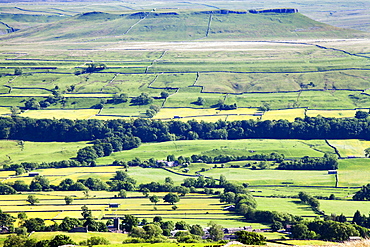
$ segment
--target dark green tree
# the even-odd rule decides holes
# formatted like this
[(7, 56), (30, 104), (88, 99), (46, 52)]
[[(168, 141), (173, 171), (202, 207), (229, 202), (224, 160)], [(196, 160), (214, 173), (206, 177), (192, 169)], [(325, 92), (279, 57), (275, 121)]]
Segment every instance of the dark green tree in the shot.
[(139, 219), (132, 215), (125, 215), (123, 219), (122, 218), (122, 223), (123, 229), (127, 232), (131, 232), (131, 231), (134, 227), (138, 226), (139, 222)]
[(237, 237), (237, 241), (247, 245), (265, 245), (266, 243), (266, 237), (263, 236), (263, 235), (253, 232), (241, 231), (237, 231), (239, 232), (235, 232), (235, 234)]
[(65, 200), (66, 205), (70, 205), (73, 201), (73, 198), (70, 196), (65, 196), (64, 200)]
[(178, 195), (173, 193), (169, 193), (165, 195), (163, 199), (165, 203), (166, 202), (172, 204), (172, 205), (180, 201), (180, 199)]
[(39, 199), (37, 197), (33, 195), (30, 195), (28, 196), (26, 201), (32, 205), (34, 205), (39, 202)]
[(217, 225), (216, 223), (212, 222), (211, 222), (208, 224), (209, 228), (208, 232), (209, 230), (210, 239), (214, 241), (218, 241), (223, 239), (224, 235), (224, 233), (223, 229), (221, 225)]
[(76, 244), (69, 236), (60, 234), (61, 235), (57, 235), (52, 238), (49, 244), (50, 247), (58, 247), (64, 245), (74, 245)]
[(149, 200), (156, 205), (159, 201), (159, 200), (158, 196), (154, 195), (152, 196), (151, 197), (150, 195)]

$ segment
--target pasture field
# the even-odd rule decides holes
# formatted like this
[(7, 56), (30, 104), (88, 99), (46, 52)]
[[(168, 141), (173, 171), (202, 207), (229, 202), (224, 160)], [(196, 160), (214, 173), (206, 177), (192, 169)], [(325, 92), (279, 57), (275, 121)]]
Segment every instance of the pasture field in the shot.
[[(200, 194), (189, 194), (181, 198), (180, 202), (177, 203), (178, 209), (174, 211), (171, 204), (160, 202), (156, 205), (152, 203), (140, 193), (136, 192), (129, 192), (126, 199), (112, 197), (119, 192), (97, 192), (91, 191), (89, 198), (84, 198), (81, 192), (73, 192), (74, 202), (70, 205), (65, 205), (64, 198), (65, 195), (71, 195), (71, 192), (46, 192), (32, 193), (40, 199), (40, 202), (32, 206), (26, 202), (27, 194), (21, 194), (9, 196), (0, 196), (0, 204), (3, 212), (8, 212), (15, 215), (21, 211), (26, 212), (29, 217), (39, 217), (44, 219), (60, 221), (67, 216), (72, 217), (81, 218), (81, 206), (86, 205), (92, 210), (93, 216), (99, 219), (104, 219), (113, 218), (118, 216), (122, 217), (127, 214), (131, 214), (141, 219), (145, 218), (151, 221), (153, 217), (160, 216), (165, 220), (179, 221), (184, 220), (189, 223), (194, 224), (201, 224), (205, 227), (209, 221), (214, 221), (227, 227), (234, 225), (253, 225), (253, 227), (267, 227), (263, 225), (244, 222), (243, 217), (223, 210), (226, 205), (219, 202), (219, 198)], [(120, 203), (119, 208), (109, 208), (109, 203)], [(166, 193), (150, 193), (158, 195), (161, 200)], [(16, 205), (17, 209), (13, 210)]]
[(305, 114), (305, 109), (299, 108), (294, 109), (276, 110), (270, 111), (264, 112), (264, 113), (261, 119), (264, 120), (274, 120), (285, 119), (291, 122), (293, 122), (295, 118), (299, 117), (300, 118), (304, 118)]
[(88, 145), (87, 142), (33, 142), (25, 141), (23, 147), (16, 141), (8, 140), (0, 140), (0, 151), (1, 149), (0, 162), (2, 164), (12, 163), (29, 162), (37, 162), (39, 163), (44, 162), (59, 161), (71, 158), (76, 156), (78, 149), (82, 148)]
[(327, 171), (293, 171), (271, 170), (253, 170), (242, 168), (219, 168), (204, 172), (201, 173), (206, 176), (210, 176), (216, 178), (220, 177), (220, 175), (224, 175), (228, 181), (231, 181), (237, 183), (248, 183), (253, 186), (264, 185), (277, 185), (290, 184), (300, 186), (310, 185), (321, 186), (335, 186), (335, 180), (334, 176), (327, 174)]
[(286, 212), (295, 215), (313, 217), (318, 215), (314, 213), (309, 205), (301, 203), (302, 202), (298, 199), (286, 198), (268, 198), (256, 197), (256, 200), (258, 204), (258, 208), (263, 208), (263, 210), (273, 211)]
[(338, 118), (350, 118), (355, 116), (356, 110), (310, 110), (310, 109), (306, 111), (306, 115), (310, 117), (316, 117), (320, 115), (320, 116), (328, 118), (333, 118), (331, 117)]
[(350, 139), (346, 140), (329, 140), (329, 142), (332, 146), (336, 147), (342, 157), (365, 157), (365, 153), (364, 151), (365, 149), (370, 147), (370, 143), (369, 141), (354, 139)]
[(287, 184), (285, 185), (271, 187), (255, 186), (250, 186), (250, 190), (252, 194), (258, 197), (282, 197), (280, 198), (289, 197), (294, 197), (298, 198), (298, 193), (302, 191), (306, 192), (315, 196), (328, 197), (332, 194), (334, 194), (336, 198), (344, 199), (345, 200), (349, 199), (350, 195), (354, 194), (358, 189), (356, 188), (349, 188), (342, 187), (338, 188), (332, 187), (319, 187), (321, 188), (307, 186), (301, 187), (297, 186), (297, 187)]
[(157, 159), (165, 159), (168, 154), (173, 154), (176, 156), (190, 156), (193, 154), (201, 154), (215, 156), (222, 154), (229, 155), (250, 155), (253, 150), (259, 153), (270, 153), (274, 152), (283, 154), (288, 158), (299, 158), (307, 155), (313, 157), (322, 157), (324, 153), (330, 151), (324, 140), (278, 140), (248, 139), (243, 140), (189, 140), (172, 142), (150, 143), (144, 143), (139, 147), (135, 149), (118, 152), (113, 153), (111, 156), (98, 158), (97, 163), (101, 165), (112, 163), (115, 159), (127, 161), (139, 156), (142, 160), (153, 157)]
[(352, 218), (355, 212), (358, 210), (363, 214), (367, 215), (369, 212), (369, 202), (363, 201), (351, 201), (325, 200), (320, 200), (320, 209), (322, 209), (327, 215), (334, 214), (339, 215), (343, 213), (346, 217), (348, 217)]
[(53, 238), (56, 235), (61, 234), (66, 235), (70, 237), (77, 243), (78, 243), (94, 236), (97, 237), (101, 237), (105, 238), (112, 244), (122, 244), (123, 241), (127, 238), (127, 234), (111, 233), (98, 232), (78, 233), (58, 232), (36, 232), (32, 234), (32, 238), (39, 240), (45, 240)]
[[(99, 166), (93, 168), (93, 171), (91, 167), (79, 167), (59, 168), (37, 169), (36, 171), (42, 175), (48, 178), (51, 184), (55, 185), (59, 185), (60, 182), (67, 178), (73, 179), (75, 182), (79, 179), (86, 179), (90, 177), (95, 178), (99, 178), (103, 180), (103, 181), (107, 181), (115, 175), (116, 171), (125, 170), (119, 166)], [(184, 177), (167, 171), (162, 169), (133, 167), (128, 168), (128, 175), (135, 177), (139, 183), (149, 183), (152, 181), (159, 182), (163, 183), (165, 177), (171, 177), (176, 184), (179, 184), (183, 181)], [(5, 178), (9, 174), (13, 175), (5, 181), (8, 182), (13, 182), (17, 180), (23, 180), (29, 184), (33, 178), (28, 176), (28, 174), (24, 174), (19, 176), (13, 176), (15, 172), (2, 172), (0, 175)]]
[(63, 119), (61, 118), (70, 119), (87, 119), (91, 118), (99, 113), (99, 109), (82, 109), (72, 110), (74, 109), (66, 110), (59, 109), (57, 110), (28, 110), (23, 113), (19, 114), (23, 117), (27, 117), (39, 119), (47, 119), (45, 118), (52, 119)]
[(339, 182), (339, 186), (360, 186), (364, 185), (368, 183), (368, 178), (370, 174), (369, 165), (369, 160), (364, 158), (365, 159), (351, 159), (339, 160), (339, 171), (338, 176)]

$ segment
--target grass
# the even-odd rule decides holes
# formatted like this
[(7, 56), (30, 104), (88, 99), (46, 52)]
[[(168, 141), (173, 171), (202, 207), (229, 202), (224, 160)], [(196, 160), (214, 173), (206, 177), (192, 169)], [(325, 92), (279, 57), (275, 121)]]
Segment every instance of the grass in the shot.
[(88, 119), (98, 114), (99, 110), (97, 109), (80, 109), (78, 110), (29, 110), (21, 114), (22, 117), (26, 117), (43, 119), (47, 118), (50, 119), (60, 119), (64, 118), (69, 119)]
[(142, 160), (153, 157), (157, 159), (165, 159), (168, 154), (173, 154), (176, 156), (190, 156), (193, 154), (202, 154), (216, 156), (220, 154), (237, 155), (249, 155), (251, 150), (261, 153), (268, 153), (275, 152), (284, 154), (286, 158), (301, 157), (306, 155), (314, 157), (319, 157), (323, 156), (323, 153), (329, 150), (323, 140), (310, 141), (290, 140), (278, 140), (247, 139), (243, 140), (191, 140), (171, 142), (153, 143), (145, 143), (136, 149), (113, 153), (110, 157), (102, 157), (97, 160), (98, 164), (107, 164), (112, 163), (115, 159), (127, 161), (139, 156)]
[(369, 147), (370, 147), (370, 143), (369, 141), (354, 139), (351, 139), (347, 140), (329, 140), (330, 144), (337, 148), (342, 157), (349, 157), (347, 156), (354, 157), (352, 156), (359, 157), (365, 157), (365, 153), (364, 150)]
[(295, 118), (299, 117), (300, 118), (304, 118), (304, 115), (305, 109), (301, 109), (297, 108), (299, 109), (288, 109), (284, 110), (268, 111), (263, 114), (262, 119), (263, 120), (274, 120), (285, 119), (291, 122), (293, 122)]
[(362, 201), (347, 201), (327, 200), (320, 200), (320, 209), (324, 210), (327, 215), (334, 214), (339, 215), (343, 213), (346, 217), (353, 217), (354, 213), (358, 210), (363, 214), (367, 214), (368, 212), (368, 202)]
[(106, 239), (112, 244), (122, 244), (123, 240), (127, 238), (127, 234), (111, 233), (98, 232), (78, 233), (58, 232), (36, 232), (32, 234), (32, 238), (39, 240), (46, 240), (51, 239), (56, 235), (61, 234), (69, 236), (74, 242), (78, 243), (92, 237), (102, 237)]
[(218, 169), (213, 169), (209, 171), (202, 173), (206, 176), (211, 176), (217, 178), (223, 175), (230, 181), (237, 183), (248, 183), (253, 186), (264, 185), (282, 185), (288, 183), (293, 185), (302, 186), (308, 185), (323, 186), (335, 186), (335, 179), (333, 176), (327, 175), (327, 171), (293, 171), (271, 170), (251, 170), (243, 168), (220, 168)]
[(338, 176), (339, 180), (339, 186), (361, 186), (367, 184), (368, 179), (367, 179), (369, 172), (369, 164), (370, 160), (368, 159), (348, 159), (344, 160), (339, 160), (339, 172)]
[(0, 143), (0, 151), (1, 149), (0, 162), (3, 164), (15, 163), (26, 162), (45, 162), (58, 161), (68, 159), (76, 156), (77, 150), (87, 145), (87, 142), (70, 142), (66, 143), (62, 142), (31, 142), (25, 141), (23, 151), (21, 146), (15, 141), (10, 141), (2, 140)]
[(301, 203), (299, 199), (283, 198), (266, 198), (256, 197), (257, 202), (258, 204), (258, 208), (260, 208), (264, 210), (273, 211), (286, 212), (294, 215), (305, 216), (316, 216), (318, 215), (314, 213), (309, 205), (303, 204)]
[(310, 117), (316, 117), (319, 115), (328, 118), (333, 118), (331, 117), (339, 118), (343, 118), (347, 117), (347, 118), (355, 116), (356, 110), (307, 110), (306, 115)]
[[(33, 206), (30, 205), (26, 202), (27, 194), (22, 194), (7, 196), (0, 196), (0, 204), (3, 211), (15, 214), (17, 212), (24, 211), (31, 217), (39, 217), (45, 219), (49, 219), (62, 220), (65, 216), (81, 218), (81, 206), (86, 205), (92, 210), (94, 217), (105, 219), (120, 216), (122, 217), (127, 214), (131, 214), (141, 219), (145, 218), (151, 221), (153, 217), (160, 216), (166, 221), (170, 220), (175, 221), (185, 220), (192, 224), (201, 224), (205, 227), (209, 221), (213, 220), (222, 225), (230, 226), (235, 225), (244, 225), (249, 223), (244, 222), (243, 217), (235, 215), (227, 211), (222, 210), (225, 205), (219, 202), (219, 198), (200, 194), (189, 194), (181, 198), (180, 202), (176, 204), (178, 207), (177, 211), (172, 210), (172, 205), (161, 201), (156, 205), (152, 203), (140, 193), (136, 192), (129, 192), (128, 198), (124, 199), (112, 197), (118, 192), (92, 192), (90, 198), (83, 198), (82, 192), (73, 192), (72, 196), (75, 198), (71, 205), (65, 205), (64, 196), (72, 193), (60, 192), (45, 192), (33, 193), (39, 198), (40, 202)], [(107, 206), (112, 202), (121, 204), (118, 209), (112, 209)], [(160, 199), (167, 193), (155, 193)], [(251, 224), (255, 227), (261, 227), (261, 224)], [(13, 210), (16, 205), (17, 210)]]

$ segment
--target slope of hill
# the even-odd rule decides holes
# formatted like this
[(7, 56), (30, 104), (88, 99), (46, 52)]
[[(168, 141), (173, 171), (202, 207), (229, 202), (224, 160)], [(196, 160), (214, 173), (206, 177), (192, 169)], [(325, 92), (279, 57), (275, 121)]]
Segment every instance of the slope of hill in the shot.
[(131, 41), (189, 41), (207, 38), (209, 40), (252, 40), (275, 39), (296, 39), (303, 38), (308, 39), (331, 38), (350, 38), (361, 37), (366, 34), (357, 31), (338, 28), (315, 21), (299, 13), (269, 13), (253, 14), (242, 12), (229, 13), (202, 11), (204, 12), (177, 11), (155, 12), (135, 12), (120, 14), (97, 12), (92, 12), (81, 14), (49, 24), (45, 24), (12, 33), (1, 37), (1, 39), (14, 39), (21, 42), (25, 37), (29, 41), (51, 41), (55, 40), (94, 41), (114, 41), (118, 40)]

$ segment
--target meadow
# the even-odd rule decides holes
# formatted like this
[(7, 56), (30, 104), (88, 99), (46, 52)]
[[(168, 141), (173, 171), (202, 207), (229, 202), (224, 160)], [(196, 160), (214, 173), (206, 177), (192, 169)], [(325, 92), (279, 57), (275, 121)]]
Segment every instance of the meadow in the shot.
[(279, 140), (249, 139), (244, 140), (191, 140), (171, 142), (151, 143), (145, 143), (136, 149), (119, 152), (114, 153), (110, 156), (97, 159), (97, 163), (102, 165), (112, 163), (115, 159), (128, 161), (138, 157), (143, 160), (151, 158), (164, 159), (170, 154), (174, 154), (176, 157), (181, 155), (190, 157), (191, 155), (196, 154), (215, 156), (222, 154), (229, 155), (249, 155), (254, 152), (268, 154), (274, 152), (285, 155), (286, 158), (299, 158), (306, 155), (314, 157), (322, 157), (325, 152), (333, 152), (333, 150), (326, 144), (324, 140)]
[(59, 161), (74, 157), (76, 156), (77, 150), (84, 147), (88, 145), (87, 142), (65, 142), (67, 143), (59, 142), (32, 142), (26, 141), (21, 144), (17, 141), (9, 140), (0, 140), (0, 151), (1, 149), (0, 162), (2, 164), (16, 163), (27, 162), (35, 162), (39, 163), (44, 162)]

